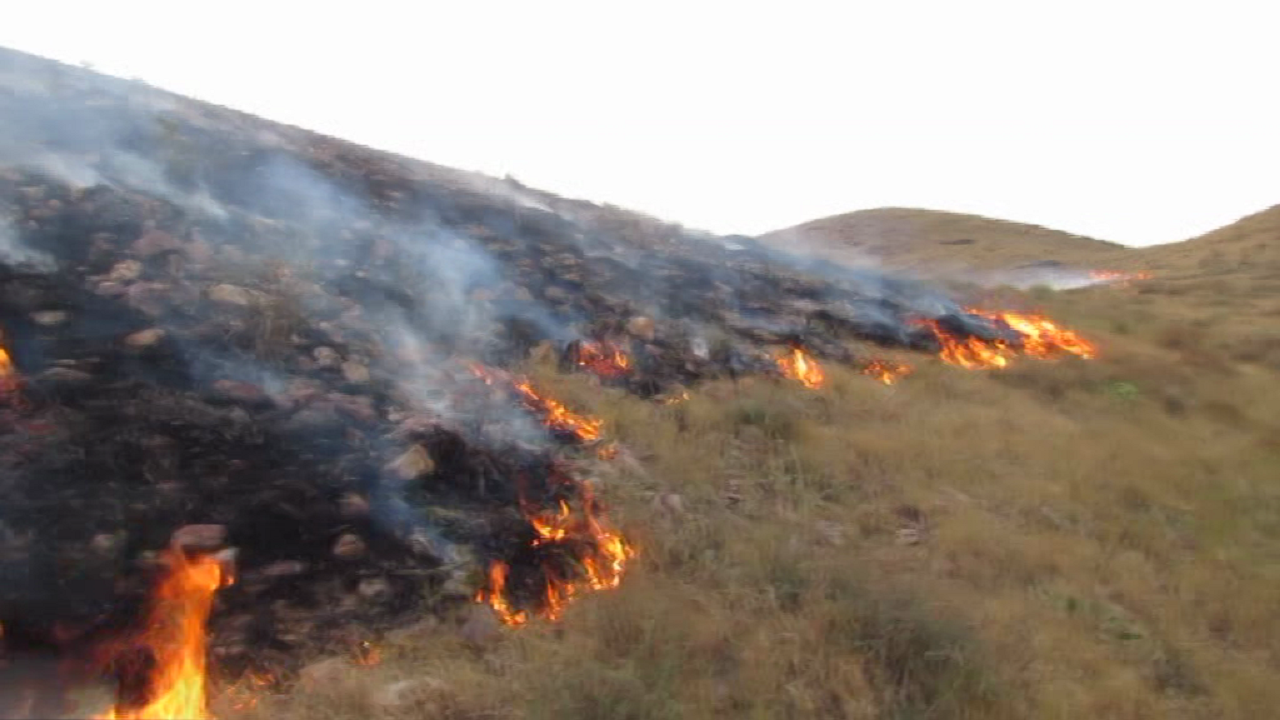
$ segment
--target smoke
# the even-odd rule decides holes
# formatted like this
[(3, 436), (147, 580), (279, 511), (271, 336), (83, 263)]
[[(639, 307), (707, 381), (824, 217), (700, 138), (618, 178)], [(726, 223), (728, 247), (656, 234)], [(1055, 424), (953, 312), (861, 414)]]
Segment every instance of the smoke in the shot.
[(21, 241), (19, 234), (6, 218), (0, 217), (0, 264), (12, 266), (24, 266), (30, 269), (42, 272), (51, 272), (57, 269), (57, 264), (54, 258), (48, 254), (30, 247)]

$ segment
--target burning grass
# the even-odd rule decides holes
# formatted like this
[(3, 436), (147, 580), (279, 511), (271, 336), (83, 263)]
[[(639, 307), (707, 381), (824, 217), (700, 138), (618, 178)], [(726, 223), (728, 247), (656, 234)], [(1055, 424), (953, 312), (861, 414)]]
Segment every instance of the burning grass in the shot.
[[(613, 460), (600, 466), (615, 512), (646, 548), (616, 592), (586, 595), (554, 626), (534, 622), (485, 642), (477, 656), (447, 627), (388, 649), (382, 666), (321, 698), (304, 695), (259, 706), (257, 716), (302, 717), (339, 706), (339, 716), (401, 717), (408, 711), (383, 704), (383, 687), (401, 677), (428, 677), (438, 684), (422, 702), (442, 716), (469, 718), (708, 717), (1265, 717), (1279, 700), (1269, 659), (1277, 652), (1276, 581), (1266, 560), (1275, 548), (1274, 451), (1261, 442), (1268, 426), (1264, 409), (1279, 401), (1271, 375), (1236, 374), (1205, 383), (1170, 350), (1100, 331), (1106, 358), (1087, 364), (1022, 364), (1003, 374), (961, 373), (922, 363), (896, 393), (881, 393), (859, 372), (829, 367), (821, 394), (797, 384), (742, 381), (692, 390), (685, 402), (667, 406), (603, 392), (577, 377), (538, 377), (538, 384), (599, 414), (628, 452), (646, 458), (643, 470)], [(538, 537), (559, 537), (563, 510), (553, 510)], [(1176, 386), (1186, 408), (1172, 414), (1162, 394)], [(1213, 403), (1236, 407), (1229, 434)], [(1122, 396), (1107, 390), (1122, 380), (1135, 390)]]
[[(161, 557), (168, 567), (151, 600), (151, 606), (143, 619), (143, 627), (124, 644), (114, 643), (107, 651), (124, 688), (135, 696), (120, 701), (99, 720), (200, 720), (207, 717), (206, 627), (216, 591), (232, 580), (223, 560), (209, 555), (190, 557), (175, 548)], [(127, 658), (144, 659), (141, 664), (120, 661)]]
[(784, 377), (795, 380), (808, 389), (820, 389), (825, 381), (825, 375), (819, 363), (804, 349), (798, 346), (793, 346), (778, 356), (777, 361), (778, 367)]
[(931, 329), (942, 347), (939, 357), (947, 363), (967, 369), (1006, 369), (1015, 357), (1020, 355), (1040, 359), (1050, 359), (1068, 355), (1092, 360), (1097, 354), (1096, 346), (1073, 331), (1062, 327), (1045, 315), (1000, 311), (991, 311), (969, 308), (967, 312), (987, 320), (997, 329), (1012, 334), (1014, 339), (996, 338), (992, 339), (957, 335), (935, 320), (924, 320), (924, 324)]

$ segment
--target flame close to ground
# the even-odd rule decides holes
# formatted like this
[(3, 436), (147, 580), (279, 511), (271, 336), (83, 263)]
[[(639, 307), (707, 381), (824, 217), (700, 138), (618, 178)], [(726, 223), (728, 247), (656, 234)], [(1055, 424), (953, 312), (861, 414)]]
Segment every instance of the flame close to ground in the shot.
[(628, 375), (631, 370), (631, 363), (626, 353), (611, 343), (601, 342), (584, 341), (577, 346), (575, 353), (575, 365), (599, 377), (612, 379)]
[(4, 334), (0, 330), (0, 403), (20, 403), (21, 379), (6, 347)]
[[(559, 620), (570, 601), (587, 591), (597, 591), (615, 588), (620, 584), (627, 562), (637, 553), (622, 535), (609, 526), (594, 496), (590, 483), (568, 480), (575, 483), (582, 506), (576, 513), (567, 501), (561, 500), (553, 510), (538, 510), (522, 502), (521, 507), (535, 534), (529, 547), (542, 551), (537, 557), (571, 556), (578, 572), (568, 574), (553, 563), (543, 563), (540, 567), (542, 586), (539, 590), (541, 604), (535, 615), (552, 622)], [(525, 625), (532, 618), (529, 611), (516, 608), (508, 582), (512, 567), (504, 561), (496, 560), (490, 564), (487, 584), (474, 597), (475, 601), (489, 605), (504, 624), (511, 626)]]
[(799, 382), (805, 387), (811, 389), (821, 388), (825, 381), (825, 375), (821, 367), (814, 358), (797, 345), (792, 347), (776, 359), (778, 366), (784, 376)]
[(118, 704), (98, 720), (204, 720), (210, 717), (207, 708), (206, 685), (206, 626), (216, 591), (233, 580), (221, 560), (207, 555), (188, 558), (181, 550), (173, 549), (164, 556), (170, 566), (152, 598), (141, 634), (134, 639), (134, 645), (148, 650), (154, 659), (154, 668), (147, 679), (145, 701), (139, 706)]
[(885, 385), (893, 385), (900, 379), (910, 374), (914, 370), (908, 365), (886, 360), (875, 359), (870, 361), (862, 368), (861, 373), (874, 378)]
[(527, 378), (509, 377), (504, 373), (472, 363), (471, 369), (474, 374), (489, 385), (502, 380), (519, 395), (526, 408), (542, 417), (543, 423), (553, 430), (572, 435), (582, 442), (594, 442), (602, 436), (603, 420), (574, 413), (561, 403), (539, 392)]
[(1148, 272), (1137, 272), (1131, 273), (1122, 271), (1104, 270), (1090, 270), (1089, 275), (1090, 279), (1099, 283), (1119, 283), (1124, 284), (1131, 281), (1151, 279), (1152, 274)]
[(968, 369), (1004, 369), (1018, 354), (1046, 360), (1068, 354), (1088, 360), (1096, 357), (1096, 347), (1073, 331), (1061, 327), (1044, 315), (967, 309), (970, 314), (985, 318), (998, 326), (1007, 327), (1019, 336), (1018, 344), (1001, 339), (988, 340), (972, 336), (962, 337), (951, 333), (934, 320), (925, 320), (924, 324), (931, 328), (941, 345), (939, 355), (945, 362)]

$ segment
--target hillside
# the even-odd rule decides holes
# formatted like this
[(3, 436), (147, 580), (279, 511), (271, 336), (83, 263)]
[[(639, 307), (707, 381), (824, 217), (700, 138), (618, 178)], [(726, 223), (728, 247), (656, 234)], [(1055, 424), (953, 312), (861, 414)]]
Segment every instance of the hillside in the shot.
[(779, 247), (816, 253), (833, 259), (857, 262), (861, 258), (873, 258), (890, 266), (928, 272), (965, 270), (972, 271), (1006, 270), (1040, 265), (1048, 261), (1070, 266), (1091, 268), (1105, 266), (1124, 254), (1125, 248), (1121, 245), (1026, 224), (993, 219), (979, 216), (919, 209), (882, 208), (860, 211), (819, 219), (762, 236), (762, 241)]
[(1150, 263), (1154, 279), (1069, 289), (949, 288), (874, 266), (822, 263), (746, 237), (711, 237), (639, 214), (397, 156), (0, 49), (0, 717), (543, 720), (721, 718), (1261, 718), (1280, 706), (1280, 422), (1280, 315), (1272, 311), (1273, 210), (1185, 244), (1141, 251), (980, 218), (900, 210), (854, 214), (905, 249), (884, 265), (920, 268), (936, 257), (989, 272), (1056, 259)]

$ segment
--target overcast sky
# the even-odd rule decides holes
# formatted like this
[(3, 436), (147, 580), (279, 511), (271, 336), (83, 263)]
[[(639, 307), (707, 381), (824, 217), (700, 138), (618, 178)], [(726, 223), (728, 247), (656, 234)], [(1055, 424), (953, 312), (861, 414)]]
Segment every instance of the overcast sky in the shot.
[(517, 179), (559, 194), (614, 203), (715, 232), (756, 234), (822, 216), (877, 206), (908, 206), (981, 213), (1138, 245), (1184, 239), (1280, 202), (1280, 101), (1275, 92), (1280, 46), (1273, 35), (1280, 11), (1266, 2), (1034, 2), (877, 2), (561, 1), (349, 2), (332, 4), (228, 0), (209, 2), (47, 2), (13, 3), (0, 22), (0, 45), (98, 69), (262, 116), (439, 163)]

